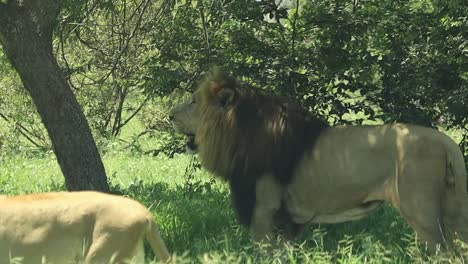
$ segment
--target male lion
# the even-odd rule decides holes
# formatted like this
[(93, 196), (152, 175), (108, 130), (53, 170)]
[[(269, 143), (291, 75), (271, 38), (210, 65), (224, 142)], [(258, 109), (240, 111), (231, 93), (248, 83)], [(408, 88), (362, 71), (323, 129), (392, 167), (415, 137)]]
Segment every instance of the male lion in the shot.
[(222, 73), (214, 73), (205, 80), (194, 94), (191, 101), (178, 106), (171, 111), (170, 116), (175, 130), (190, 137), (189, 148), (197, 147), (202, 164), (208, 170), (226, 180), (230, 185), (233, 205), (241, 223), (248, 226), (255, 240), (262, 240), (279, 230), (293, 236), (309, 223), (335, 223), (359, 219), (367, 215), (386, 201), (399, 211), (406, 220), (428, 244), (429, 249), (434, 250), (437, 245), (450, 246), (455, 231), (463, 241), (468, 241), (468, 201), (466, 189), (466, 169), (461, 151), (449, 137), (433, 129), (408, 124), (393, 124), (374, 126), (340, 126), (330, 127), (293, 102), (239, 82), (235, 79)]
[(59, 192), (18, 196), (0, 196), (0, 263), (10, 263), (9, 259), (21, 258), (23, 264), (49, 263), (53, 264), (72, 263), (102, 264), (107, 263), (144, 263), (143, 239), (147, 239), (152, 249), (158, 258), (165, 261), (169, 259), (169, 254), (159, 232), (157, 225), (149, 211), (141, 204), (131, 199), (119, 196), (95, 192)]

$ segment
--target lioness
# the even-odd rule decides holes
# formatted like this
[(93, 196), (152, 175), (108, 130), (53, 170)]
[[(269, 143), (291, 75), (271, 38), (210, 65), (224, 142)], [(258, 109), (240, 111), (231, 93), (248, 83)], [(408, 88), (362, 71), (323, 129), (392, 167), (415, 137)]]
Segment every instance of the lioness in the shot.
[(64, 192), (37, 194), (17, 196), (0, 196), (0, 263), (10, 263), (9, 260), (19, 258), (23, 264), (49, 263), (54, 264), (77, 263), (95, 264), (112, 263), (144, 263), (143, 240), (146, 238), (157, 257), (161, 260), (167, 261), (170, 256), (151, 213), (141, 204), (131, 199), (113, 195), (86, 191), (88, 192)]
[(261, 240), (272, 235), (277, 228), (293, 236), (309, 223), (335, 223), (359, 219), (367, 215), (386, 201), (399, 211), (406, 220), (428, 244), (430, 250), (434, 250), (438, 244), (450, 245), (455, 231), (463, 241), (468, 241), (468, 201), (466, 189), (466, 171), (463, 156), (457, 145), (446, 135), (433, 129), (407, 124), (392, 124), (373, 126), (340, 126), (330, 127), (324, 122), (315, 118), (296, 103), (242, 83), (227, 75), (218, 72), (210, 75), (193, 95), (192, 100), (176, 107), (169, 114), (176, 131), (188, 135), (190, 139), (188, 146), (193, 149), (197, 147), (203, 167), (228, 181), (231, 189), (232, 201), (240, 222), (248, 226), (255, 240)]

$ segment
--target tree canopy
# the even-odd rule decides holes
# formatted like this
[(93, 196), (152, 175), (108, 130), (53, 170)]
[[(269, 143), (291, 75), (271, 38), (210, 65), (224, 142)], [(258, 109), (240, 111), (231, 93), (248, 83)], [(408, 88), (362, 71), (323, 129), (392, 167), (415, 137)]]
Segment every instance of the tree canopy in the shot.
[[(144, 119), (145, 129), (160, 127), (164, 112), (151, 111), (158, 97), (173, 100), (183, 91), (193, 91), (203, 74), (213, 66), (221, 66), (244, 80), (262, 88), (293, 97), (317, 115), (324, 117), (332, 124), (396, 122), (407, 122), (462, 131), (462, 146), (466, 147), (468, 135), (467, 39), (468, 25), (468, 10), (464, 1), (418, 0), (405, 1), (377, 0), (274, 1), (270, 0), (175, 0), (165, 1), (131, 0), (106, 1), (88, 0), (78, 1), (66, 0), (53, 35), (54, 52), (69, 83), (81, 104), (95, 134), (106, 138), (119, 136), (123, 127), (135, 117)], [(20, 121), (20, 116), (31, 116), (25, 101), (17, 96), (21, 92), (4, 58), (0, 56), (1, 85), (0, 112), (7, 118)], [(19, 123), (14, 127), (24, 132), (19, 125), (34, 133), (33, 122)]]

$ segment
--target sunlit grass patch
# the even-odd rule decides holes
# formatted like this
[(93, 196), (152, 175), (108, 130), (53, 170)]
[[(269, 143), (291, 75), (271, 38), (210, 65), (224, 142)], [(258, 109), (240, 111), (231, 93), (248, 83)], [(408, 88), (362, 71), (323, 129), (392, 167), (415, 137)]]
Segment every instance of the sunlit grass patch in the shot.
[[(396, 211), (388, 206), (384, 206), (363, 220), (331, 225), (312, 225), (295, 241), (285, 247), (269, 250), (263, 245), (253, 245), (249, 237), (248, 230), (238, 225), (230, 205), (229, 189), (225, 183), (214, 179), (203, 170), (196, 172), (191, 179), (186, 179), (186, 167), (191, 163), (191, 157), (186, 155), (177, 155), (172, 160), (162, 155), (154, 157), (109, 152), (102, 158), (108, 174), (112, 192), (128, 196), (137, 200), (149, 207), (160, 227), (162, 235), (170, 251), (176, 255), (173, 263), (334, 263), (465, 263), (468, 259), (468, 246), (460, 242), (458, 253), (452, 256), (427, 256), (424, 247), (418, 243), (418, 238)], [(48, 155), (41, 157), (2, 157), (0, 169), (0, 193), (15, 194), (64, 190), (63, 178), (54, 157)], [(148, 264), (154, 257), (151, 253), (147, 253)], [(186, 182), (191, 183), (188, 189)], [(150, 252), (147, 245), (146, 252)]]

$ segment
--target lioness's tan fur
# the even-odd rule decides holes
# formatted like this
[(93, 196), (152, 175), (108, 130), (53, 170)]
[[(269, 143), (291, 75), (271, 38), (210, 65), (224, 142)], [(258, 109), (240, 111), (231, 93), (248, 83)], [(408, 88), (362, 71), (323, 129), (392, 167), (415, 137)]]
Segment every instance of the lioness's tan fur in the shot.
[[(449, 137), (437, 130), (408, 124), (393, 124), (374, 126), (340, 126), (324, 128), (309, 115), (301, 112), (300, 107), (271, 94), (255, 89), (223, 75), (216, 73), (206, 79), (194, 94), (192, 102), (180, 105), (170, 113), (175, 130), (195, 137), (202, 163), (207, 169), (228, 181), (233, 190), (248, 196), (250, 192), (255, 192), (255, 198), (234, 207), (242, 212), (242, 206), (254, 206), (252, 217), (248, 224), (255, 239), (260, 240), (272, 235), (275, 228), (290, 224), (300, 228), (307, 223), (335, 223), (359, 219), (367, 215), (385, 201), (397, 209), (406, 220), (428, 244), (432, 251), (438, 244), (450, 245), (455, 233), (464, 241), (468, 243), (468, 201), (466, 189), (466, 170), (461, 150)], [(294, 166), (288, 175), (280, 175), (277, 163), (285, 162)], [(232, 188), (235, 177), (241, 177), (245, 187)], [(298, 141), (307, 142), (307, 149), (302, 150)], [(300, 154), (292, 162), (289, 157)], [(244, 194), (239, 188), (245, 188)]]
[(20, 196), (0, 196), (0, 263), (9, 263), (9, 259), (20, 258), (23, 264), (36, 264), (44, 261), (51, 264), (80, 263), (92, 264), (115, 263), (144, 263), (143, 240), (147, 239), (151, 247), (158, 258), (165, 261), (169, 258), (169, 254), (159, 232), (158, 228), (150, 212), (141, 204), (131, 199), (113, 195), (87, 191), (85, 192), (64, 192), (24, 195)]

